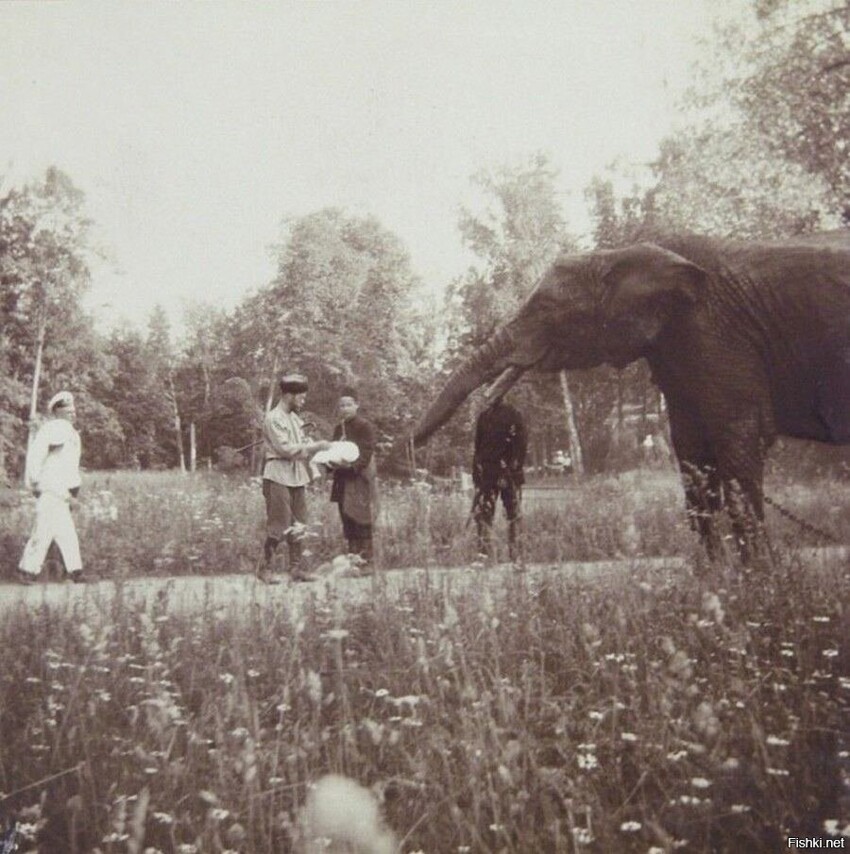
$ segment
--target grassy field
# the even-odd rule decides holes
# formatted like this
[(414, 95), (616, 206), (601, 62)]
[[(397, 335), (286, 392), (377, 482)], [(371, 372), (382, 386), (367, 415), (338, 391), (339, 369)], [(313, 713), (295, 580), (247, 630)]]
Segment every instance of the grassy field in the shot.
[[(208, 473), (185, 476), (173, 472), (124, 473), (88, 475), (76, 516), (86, 568), (96, 576), (118, 578), (130, 575), (210, 574), (253, 570), (262, 545), (264, 509), (259, 484), (247, 478)], [(615, 476), (561, 481), (563, 489), (526, 490), (524, 542), (527, 559), (532, 562), (584, 561), (637, 555), (652, 556), (689, 553), (695, 542), (685, 520), (681, 488), (674, 472), (637, 471)], [(475, 525), (469, 523), (470, 495), (439, 493), (424, 485), (417, 488), (383, 485), (377, 536), (378, 559), (386, 567), (462, 566), (476, 560)], [(850, 485), (824, 480), (803, 486), (773, 482), (767, 492), (799, 515), (828, 529), (843, 542), (850, 543)], [(325, 483), (310, 492), (311, 546), (314, 561), (324, 560), (344, 550), (337, 510), (328, 500), (329, 487)], [(4, 510), (0, 527), (0, 561), (8, 577), (16, 565), (31, 524), (32, 502), (28, 499)], [(767, 521), (776, 543), (815, 544), (817, 540), (771, 510)], [(499, 508), (494, 539), (504, 558), (504, 518)]]
[[(295, 613), (279, 600), (247, 609), (241, 604), (175, 613), (164, 594), (147, 608), (121, 593), (106, 601), (95, 586), (76, 604), (16, 611), (4, 618), (0, 640), (0, 816), (18, 820), (23, 852), (276, 852), (307, 850), (298, 819), (311, 783), (329, 771), (345, 774), (374, 790), (403, 852), (629, 852), (785, 850), (784, 836), (850, 835), (850, 620), (847, 566), (813, 568), (802, 563), (791, 528), (775, 527), (780, 563), (774, 574), (753, 576), (723, 567), (673, 576), (634, 571), (597, 583), (518, 575), (461, 590), (417, 574), (401, 593), (390, 593), (378, 575), (368, 603), (310, 599)], [(255, 486), (214, 477), (123, 475), (89, 480), (81, 525), (88, 561), (104, 574), (226, 571), (253, 564), (262, 513)], [(542, 495), (527, 502), (527, 532), (532, 561), (666, 553), (698, 554), (680, 515), (675, 481), (648, 473), (571, 485), (564, 510)], [(383, 556), (401, 565), (468, 562), (473, 550), (463, 497), (384, 490)], [(801, 513), (846, 534), (849, 502), (840, 486), (823, 482), (803, 489), (774, 484), (774, 495)], [(337, 521), (316, 495), (316, 558), (339, 549)], [(7, 520), (6, 540), (21, 536)]]

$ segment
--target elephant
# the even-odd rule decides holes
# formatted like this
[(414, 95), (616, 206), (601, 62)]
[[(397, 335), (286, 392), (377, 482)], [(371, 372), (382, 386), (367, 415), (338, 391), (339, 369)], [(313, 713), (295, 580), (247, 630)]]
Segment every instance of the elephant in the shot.
[(619, 369), (643, 357), (667, 404), (673, 447), (682, 473), (688, 517), (712, 557), (718, 557), (720, 542), (714, 515), (727, 508), (743, 562), (759, 561), (765, 553), (763, 477), (766, 453), (779, 434), (827, 443), (850, 444), (850, 229), (761, 243), (723, 240), (690, 234), (673, 235), (620, 248), (560, 256), (543, 275), (516, 313), (454, 371), (432, 404), (416, 423), (411, 439), (421, 446), (452, 414), (472, 391), (490, 382), (489, 398), (501, 397), (527, 370), (550, 372), (609, 364)]

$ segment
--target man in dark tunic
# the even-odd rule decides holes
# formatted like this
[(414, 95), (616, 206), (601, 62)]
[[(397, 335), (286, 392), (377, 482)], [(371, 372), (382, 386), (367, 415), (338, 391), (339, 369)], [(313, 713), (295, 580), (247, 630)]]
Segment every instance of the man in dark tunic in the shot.
[(473, 512), (477, 527), (479, 551), (488, 558), (492, 557), (491, 531), (497, 500), (501, 498), (508, 521), (508, 540), (510, 561), (516, 563), (521, 561), (519, 534), (521, 515), (521, 494), (524, 477), (523, 469), (527, 448), (527, 434), (523, 418), (518, 410), (498, 398), (480, 413), (476, 425), (473, 465), (473, 482), (475, 489)]
[(341, 421), (334, 429), (333, 438), (352, 442), (357, 445), (359, 452), (358, 459), (349, 465), (334, 465), (331, 501), (338, 504), (344, 534), (350, 554), (357, 555), (362, 559), (361, 574), (367, 574), (372, 571), (373, 553), (373, 524), (377, 509), (375, 448), (376, 436), (374, 427), (370, 422), (358, 414), (359, 404), (357, 393), (351, 389), (345, 389), (340, 397), (338, 405)]

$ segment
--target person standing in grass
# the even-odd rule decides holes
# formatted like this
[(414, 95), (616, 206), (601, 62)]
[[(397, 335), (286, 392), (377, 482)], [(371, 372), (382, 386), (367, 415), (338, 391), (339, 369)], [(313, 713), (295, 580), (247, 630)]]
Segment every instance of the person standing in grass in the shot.
[(475, 489), (472, 514), (476, 522), (479, 552), (492, 559), (492, 527), (497, 501), (501, 498), (508, 521), (509, 560), (518, 565), (522, 559), (519, 537), (521, 521), (521, 494), (524, 481), (524, 466), (527, 448), (527, 433), (523, 418), (519, 411), (498, 397), (480, 413), (476, 424), (473, 463), (473, 484)]
[(283, 376), (280, 382), (280, 398), (276, 406), (266, 415), (263, 426), (264, 458), (262, 486), (266, 507), (266, 536), (262, 560), (258, 569), (258, 579), (269, 584), (275, 584), (279, 581), (272, 573), (273, 554), (284, 537), (288, 543), (289, 573), (293, 581), (311, 581), (315, 578), (307, 573), (303, 565), (303, 539), (306, 532), (307, 518), (306, 487), (312, 479), (309, 460), (315, 453), (328, 448), (330, 443), (326, 441), (311, 442), (306, 438), (299, 413), (303, 408), (308, 388), (307, 378), (302, 374), (290, 373)]
[(359, 402), (357, 393), (352, 389), (344, 389), (339, 399), (338, 408), (341, 420), (334, 430), (333, 439), (353, 442), (357, 445), (359, 453), (357, 460), (350, 464), (333, 464), (333, 481), (330, 500), (338, 505), (340, 516), (349, 554), (358, 555), (362, 560), (360, 574), (370, 574), (373, 570), (373, 524), (377, 508), (377, 484), (374, 452), (376, 441), (375, 429), (371, 422), (358, 414)]
[(61, 391), (52, 397), (48, 405), (49, 419), (38, 430), (28, 450), (25, 475), (27, 484), (36, 497), (36, 514), (34, 526), (19, 563), (18, 578), (23, 584), (32, 584), (40, 572), (51, 543), (55, 541), (61, 553), (68, 575), (76, 582), (85, 582), (78, 536), (71, 513), (71, 504), (76, 501), (81, 484), (80, 469), (81, 443), (80, 436), (74, 426), (76, 412), (73, 394), (68, 391)]

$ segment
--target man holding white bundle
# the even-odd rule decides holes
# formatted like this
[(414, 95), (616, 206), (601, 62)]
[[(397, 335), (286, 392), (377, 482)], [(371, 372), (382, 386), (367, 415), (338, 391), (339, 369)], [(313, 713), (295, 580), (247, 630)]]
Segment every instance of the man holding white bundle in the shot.
[(78, 536), (71, 513), (71, 501), (77, 497), (81, 483), (79, 466), (81, 451), (81, 439), (74, 425), (76, 413), (73, 395), (67, 391), (62, 391), (53, 396), (48, 405), (50, 419), (42, 425), (29, 447), (26, 464), (26, 482), (37, 498), (35, 523), (19, 564), (18, 577), (23, 584), (32, 584), (40, 572), (51, 543), (55, 541), (61, 552), (67, 572), (75, 582), (84, 582)]
[(278, 403), (265, 417), (263, 431), (265, 453), (262, 482), (267, 514), (266, 535), (262, 557), (257, 572), (258, 579), (267, 584), (279, 583), (273, 572), (273, 557), (280, 542), (285, 538), (289, 548), (289, 574), (293, 581), (311, 581), (316, 579), (304, 569), (302, 540), (306, 532), (307, 518), (306, 488), (313, 476), (309, 461), (319, 451), (328, 449), (330, 443), (326, 441), (310, 441), (304, 434), (303, 423), (298, 413), (302, 410), (308, 388), (307, 377), (296, 372), (282, 376), (279, 387), (281, 394)]

